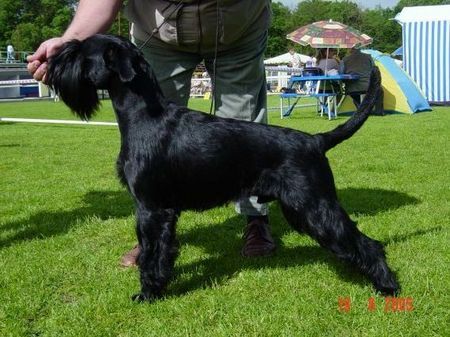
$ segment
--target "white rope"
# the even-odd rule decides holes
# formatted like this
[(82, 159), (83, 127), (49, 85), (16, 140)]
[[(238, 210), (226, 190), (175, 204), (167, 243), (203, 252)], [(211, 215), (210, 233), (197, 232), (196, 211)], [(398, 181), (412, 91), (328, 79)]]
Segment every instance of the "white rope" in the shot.
[(39, 119), (19, 118), (14, 118), (0, 117), (0, 122), (14, 122), (37, 123), (60, 124), (84, 125), (89, 125), (112, 126), (116, 126), (119, 125), (115, 122), (102, 122), (88, 121), (66, 120), (43, 119)]

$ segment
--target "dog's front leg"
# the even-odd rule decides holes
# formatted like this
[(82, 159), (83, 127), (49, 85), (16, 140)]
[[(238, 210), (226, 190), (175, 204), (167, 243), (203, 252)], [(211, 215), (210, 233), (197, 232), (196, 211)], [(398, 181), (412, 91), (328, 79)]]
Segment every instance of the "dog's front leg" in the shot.
[(163, 291), (172, 275), (174, 264), (178, 251), (178, 245), (176, 240), (175, 229), (176, 221), (179, 213), (172, 209), (150, 209), (140, 206), (137, 208), (137, 235), (141, 250), (138, 260), (140, 272), (141, 292), (132, 297), (136, 301), (151, 301), (157, 298), (161, 297)]

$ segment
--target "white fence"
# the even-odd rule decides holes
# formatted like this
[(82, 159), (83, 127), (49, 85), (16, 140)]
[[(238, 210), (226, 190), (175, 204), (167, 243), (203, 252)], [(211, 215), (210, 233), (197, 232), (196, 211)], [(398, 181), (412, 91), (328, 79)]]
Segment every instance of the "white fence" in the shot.
[[(294, 68), (283, 66), (284, 67), (273, 66), (269, 66), (265, 68), (266, 72), (267, 88), (269, 92), (279, 92), (281, 88), (288, 86), (288, 82), (290, 77), (293, 73), (301, 73), (302, 69), (300, 68)], [(211, 84), (211, 78), (207, 77), (203, 77), (199, 78), (191, 78), (191, 86), (190, 97), (200, 97), (204, 96), (207, 92), (211, 92), (212, 85)]]
[[(16, 79), (12, 80), (0, 80), (0, 98), (10, 98), (14, 97), (18, 98), (23, 97), (24, 89), (28, 89), (27, 91), (34, 89), (35, 95), (32, 96), (43, 97), (49, 97), (50, 93), (47, 86), (33, 79)], [(288, 86), (289, 79), (292, 73), (297, 73), (301, 71), (301, 69), (295, 69), (287, 67), (266, 67), (267, 88), (269, 92), (279, 92), (281, 88)], [(207, 77), (191, 78), (191, 86), (190, 97), (202, 97), (212, 90), (211, 78)]]
[(0, 98), (8, 98), (15, 99), (13, 98), (36, 97), (49, 97), (49, 91), (47, 86), (33, 79), (9, 79), (7, 80), (0, 80)]
[(281, 88), (288, 86), (289, 79), (293, 73), (301, 73), (302, 69), (298, 68), (294, 68), (283, 66), (269, 66), (265, 68), (266, 70), (266, 78), (269, 92), (279, 92)]

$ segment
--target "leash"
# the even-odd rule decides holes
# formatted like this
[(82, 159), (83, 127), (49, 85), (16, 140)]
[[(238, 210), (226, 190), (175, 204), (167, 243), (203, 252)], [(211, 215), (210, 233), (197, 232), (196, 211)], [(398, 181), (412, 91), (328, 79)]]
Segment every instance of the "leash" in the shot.
[(213, 93), (212, 96), (209, 113), (215, 115), (216, 113), (215, 105), (216, 99), (216, 64), (218, 51), (219, 29), (219, 7), (218, 0), (216, 2), (216, 25), (215, 44), (213, 66), (211, 77), (211, 84)]
[[(176, 5), (174, 9), (172, 10), (168, 16), (163, 18), (163, 20), (160, 25), (153, 29), (151, 33), (147, 39), (137, 48), (140, 50), (142, 50), (153, 37), (156, 33), (158, 33), (161, 27), (166, 23), (168, 19), (170, 19), (173, 14), (183, 5), (183, 0), (180, 0)], [(164, 11), (173, 5), (169, 3), (164, 9), (163, 11)]]

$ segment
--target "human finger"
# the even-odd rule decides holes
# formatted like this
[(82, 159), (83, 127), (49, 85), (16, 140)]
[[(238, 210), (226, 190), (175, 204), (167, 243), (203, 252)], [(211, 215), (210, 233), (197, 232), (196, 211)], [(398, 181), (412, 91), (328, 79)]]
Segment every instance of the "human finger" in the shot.
[(38, 81), (42, 81), (47, 71), (47, 62), (44, 62), (39, 66), (33, 74), (33, 78)]
[(37, 60), (30, 62), (27, 64), (27, 68), (28, 72), (32, 75), (34, 74), (41, 64), (41, 62)]

